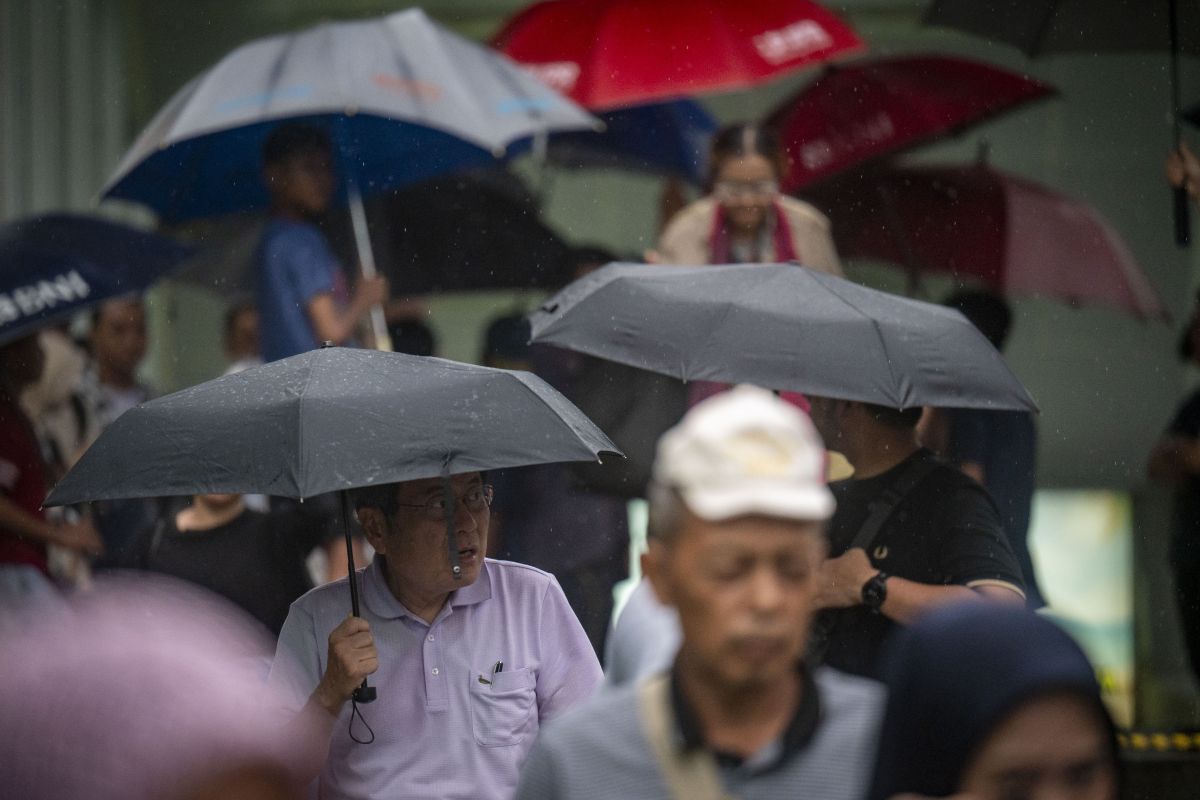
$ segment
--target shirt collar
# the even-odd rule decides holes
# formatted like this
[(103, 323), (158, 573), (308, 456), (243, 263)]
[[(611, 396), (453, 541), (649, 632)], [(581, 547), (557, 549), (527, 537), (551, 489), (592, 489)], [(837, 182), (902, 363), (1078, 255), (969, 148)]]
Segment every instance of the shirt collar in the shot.
[[(800, 701), (792, 717), (779, 740), (765, 748), (770, 754), (763, 763), (755, 765), (758, 771), (773, 771), (806, 747), (815, 735), (821, 714), (818, 690), (812, 676), (812, 669), (801, 663), (798, 667), (801, 684)], [(677, 666), (673, 666), (670, 675), (670, 700), (683, 751), (688, 752), (707, 747), (699, 719), (694, 709), (682, 692), (677, 673)], [(719, 766), (734, 768), (742, 766), (747, 760), (734, 754), (712, 751)]]
[[(424, 622), (405, 607), (392, 593), (386, 582), (386, 564), (383, 556), (377, 554), (370, 564), (363, 571), (362, 576), (364, 598), (367, 606), (376, 616), (383, 618), (396, 618), (407, 617)], [(486, 558), (476, 580), (471, 584), (455, 591), (450, 594), (448, 604), (449, 608), (463, 607), (480, 603), (491, 598), (490, 560)], [(448, 612), (444, 607), (442, 614)]]

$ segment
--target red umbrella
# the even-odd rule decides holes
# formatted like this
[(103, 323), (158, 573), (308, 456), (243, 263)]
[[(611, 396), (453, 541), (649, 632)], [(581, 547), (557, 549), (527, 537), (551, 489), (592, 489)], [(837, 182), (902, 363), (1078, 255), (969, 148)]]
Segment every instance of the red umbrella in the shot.
[(546, 83), (591, 109), (603, 109), (702, 92), (748, 87), (864, 46), (853, 30), (828, 10), (809, 0), (542, 0), (515, 14), (494, 39), (494, 46), (536, 72)]
[(788, 192), (805, 187), (873, 159), (953, 134), (1014, 107), (1055, 94), (1056, 90), (1049, 85), (980, 62), (938, 55), (883, 58), (830, 68), (818, 80), (779, 106), (767, 122), (778, 130), (793, 162), (783, 184)]
[(1005, 294), (1046, 296), (1078, 305), (1096, 303), (1120, 308), (1142, 319), (1169, 317), (1156, 291), (1117, 232), (1090, 206), (1040, 185), (980, 164), (971, 166), (927, 166), (889, 169), (834, 182), (807, 196), (830, 214), (839, 251), (845, 255), (900, 263), (912, 273), (937, 272), (980, 281)]

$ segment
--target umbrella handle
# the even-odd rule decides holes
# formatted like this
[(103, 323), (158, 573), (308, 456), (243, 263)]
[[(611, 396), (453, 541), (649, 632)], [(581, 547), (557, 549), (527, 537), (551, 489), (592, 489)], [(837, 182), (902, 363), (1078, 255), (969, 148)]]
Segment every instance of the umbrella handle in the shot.
[[(340, 494), (344, 538), (347, 552), (348, 574), (348, 582), (351, 594), (352, 614), (356, 617), (361, 617), (359, 596), (358, 577), (356, 571), (351, 529), (349, 495), (348, 491), (342, 490)], [(376, 689), (368, 685), (368, 681), (365, 677), (360, 686), (354, 690), (352, 697), (354, 701), (361, 703), (369, 703), (375, 700), (377, 696)]]

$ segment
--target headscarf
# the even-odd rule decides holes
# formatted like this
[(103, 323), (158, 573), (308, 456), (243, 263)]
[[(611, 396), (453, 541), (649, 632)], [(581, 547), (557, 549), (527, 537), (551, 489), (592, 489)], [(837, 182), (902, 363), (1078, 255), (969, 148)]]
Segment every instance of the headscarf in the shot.
[[(875, 773), (869, 800), (884, 800), (905, 791), (936, 798), (955, 793), (970, 759), (996, 726), (1025, 702), (1037, 696), (1066, 690), (1092, 703), (1112, 734), (1112, 723), (1102, 703), (1092, 667), (1076, 643), (1056, 624), (1023, 608), (981, 603), (966, 603), (932, 612), (898, 634), (888, 647), (885, 675), (889, 696), (881, 730)], [(1115, 736), (1111, 736), (1114, 767), (1116, 762)]]

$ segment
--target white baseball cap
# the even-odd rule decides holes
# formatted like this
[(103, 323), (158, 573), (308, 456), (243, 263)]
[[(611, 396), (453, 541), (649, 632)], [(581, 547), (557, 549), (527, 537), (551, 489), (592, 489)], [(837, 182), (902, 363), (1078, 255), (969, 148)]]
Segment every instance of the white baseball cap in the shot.
[(654, 482), (678, 490), (689, 510), (705, 520), (718, 521), (751, 514), (805, 521), (829, 519), (836, 503), (826, 484), (826, 450), (811, 421), (802, 411), (766, 390), (744, 384), (707, 399), (693, 407), (678, 424), (666, 432), (659, 441), (653, 471)]

